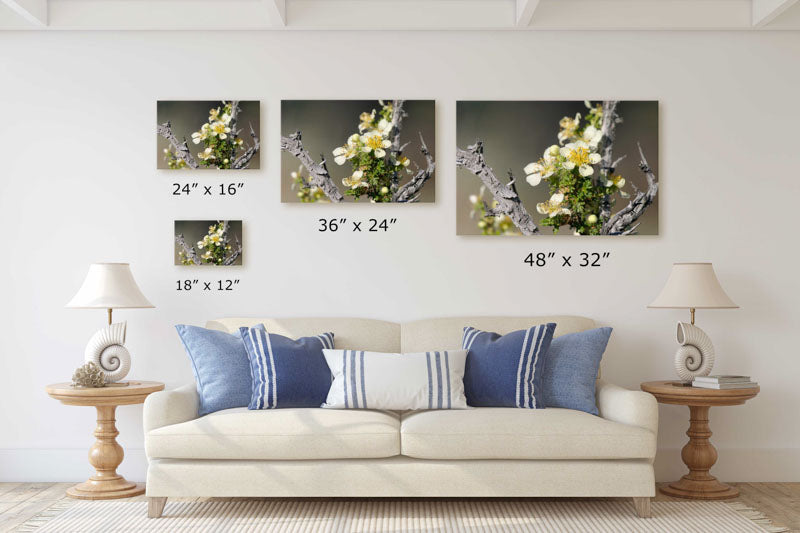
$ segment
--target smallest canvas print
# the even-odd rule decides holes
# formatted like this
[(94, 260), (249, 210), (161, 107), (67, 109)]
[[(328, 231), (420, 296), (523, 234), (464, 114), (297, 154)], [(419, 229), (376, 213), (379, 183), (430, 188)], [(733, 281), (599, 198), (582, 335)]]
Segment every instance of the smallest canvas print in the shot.
[(158, 101), (157, 106), (157, 169), (216, 169), (227, 170), (260, 169), (260, 101), (221, 100), (217, 101)]
[(221, 266), (242, 265), (242, 221), (186, 220), (174, 222), (175, 241), (174, 258), (174, 265), (203, 266)]

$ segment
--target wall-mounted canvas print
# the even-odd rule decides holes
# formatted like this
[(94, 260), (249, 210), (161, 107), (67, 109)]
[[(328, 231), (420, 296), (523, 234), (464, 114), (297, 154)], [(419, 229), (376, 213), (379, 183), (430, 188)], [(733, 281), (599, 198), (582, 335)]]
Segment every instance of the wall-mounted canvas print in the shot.
[(459, 101), (457, 107), (457, 234), (464, 235), (658, 235), (658, 101), (606, 101)]
[(260, 168), (260, 101), (249, 101), (228, 100), (224, 101), (157, 101), (157, 169), (222, 169), (227, 170), (256, 169)]
[(281, 202), (325, 203), (358, 202), (387, 203), (435, 202), (435, 102), (431, 100), (289, 100), (282, 102), (281, 139)]
[(183, 220), (174, 222), (175, 245), (174, 250), (174, 265), (203, 266), (221, 266), (242, 265), (242, 221), (221, 220)]

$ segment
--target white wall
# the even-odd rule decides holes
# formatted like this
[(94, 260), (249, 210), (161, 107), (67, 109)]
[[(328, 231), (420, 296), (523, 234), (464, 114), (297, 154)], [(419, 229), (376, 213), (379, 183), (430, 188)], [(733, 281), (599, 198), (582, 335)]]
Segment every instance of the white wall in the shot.
[[(191, 370), (172, 326), (226, 315), (361, 316), (399, 321), (456, 314), (583, 314), (616, 328), (604, 365), (605, 377), (635, 389), (642, 380), (673, 377), (674, 322), (689, 313), (644, 309), (665, 281), (673, 260), (710, 260), (740, 311), (699, 311), (698, 322), (715, 339), (719, 372), (751, 373), (763, 386), (760, 396), (744, 406), (712, 409), (711, 420), (720, 459), (715, 471), (726, 480), (800, 480), (800, 425), (792, 422), (800, 405), (798, 342), (798, 195), (800, 188), (798, 33), (457, 33), (192, 33), (22, 33), (0, 32), (0, 211), (3, 220), (0, 306), (0, 480), (79, 480), (90, 473), (86, 458), (95, 416), (91, 409), (64, 406), (45, 396), (44, 385), (68, 379), (81, 361), (86, 339), (105, 322), (104, 311), (64, 310), (92, 261), (130, 261), (139, 284), (158, 308), (116, 312), (115, 318), (129, 321), (128, 340), (134, 358), (131, 378), (162, 380), (171, 388), (191, 380)], [(587, 98), (660, 99), (661, 235), (657, 237), (594, 239), (521, 239), (460, 238), (455, 235), (455, 103), (457, 99), (582, 99)], [(321, 207), (279, 204), (279, 106), (281, 98), (373, 98), (382, 96), (437, 99), (438, 202), (434, 205)], [(179, 198), (169, 195), (176, 174), (154, 170), (156, 99), (210, 99), (227, 97), (262, 100), (263, 169), (247, 174), (244, 193), (234, 198)], [(203, 272), (200, 277), (234, 276), (243, 280), (235, 293), (175, 293), (175, 281), (190, 272), (172, 265), (172, 221), (184, 218), (240, 218), (245, 221), (246, 267)], [(662, 405), (658, 478), (674, 478), (683, 471), (677, 452), (684, 442), (688, 409)], [(522, 262), (528, 251), (612, 251), (607, 266), (591, 270), (531, 269)], [(139, 481), (145, 475), (140, 405), (118, 409), (120, 440), (129, 454), (121, 473)], [(315, 232), (319, 216), (397, 216), (398, 224), (388, 235)], [(392, 72), (391, 81), (383, 81), (379, 72)]]

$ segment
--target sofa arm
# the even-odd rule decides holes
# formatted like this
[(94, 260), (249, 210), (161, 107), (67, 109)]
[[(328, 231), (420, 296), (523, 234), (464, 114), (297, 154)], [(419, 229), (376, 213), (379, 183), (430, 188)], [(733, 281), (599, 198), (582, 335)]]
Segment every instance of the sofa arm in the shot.
[(152, 430), (165, 426), (176, 424), (192, 420), (198, 417), (199, 399), (195, 384), (193, 383), (176, 389), (157, 392), (148, 396), (144, 403), (144, 418), (143, 423), (145, 435)]
[(602, 418), (621, 423), (645, 428), (657, 435), (658, 429), (658, 406), (655, 397), (648, 393), (626, 389), (599, 379), (596, 385), (596, 396), (599, 413)]

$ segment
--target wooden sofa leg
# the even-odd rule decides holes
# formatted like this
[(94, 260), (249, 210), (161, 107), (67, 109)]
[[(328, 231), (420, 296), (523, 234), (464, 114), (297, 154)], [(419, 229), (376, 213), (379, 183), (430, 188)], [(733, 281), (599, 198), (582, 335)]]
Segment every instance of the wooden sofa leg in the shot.
[(633, 502), (637, 516), (641, 518), (652, 518), (651, 505), (651, 498), (647, 497), (633, 497)]
[(148, 518), (157, 518), (161, 517), (168, 497), (148, 497)]

